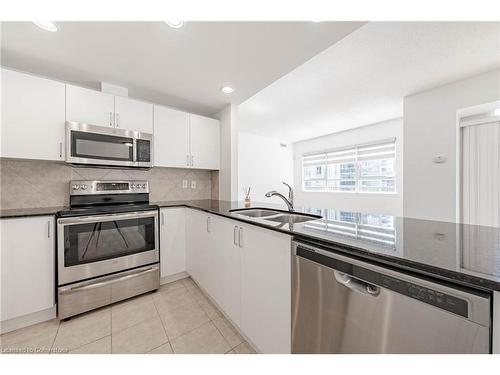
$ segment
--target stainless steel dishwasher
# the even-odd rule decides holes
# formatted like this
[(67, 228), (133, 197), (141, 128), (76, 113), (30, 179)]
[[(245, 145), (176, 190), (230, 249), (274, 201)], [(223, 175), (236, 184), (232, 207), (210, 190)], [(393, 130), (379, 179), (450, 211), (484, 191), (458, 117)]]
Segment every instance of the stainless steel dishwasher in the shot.
[(483, 292), (445, 285), (391, 270), (310, 245), (294, 241), (292, 245), (292, 353), (490, 353), (490, 295)]

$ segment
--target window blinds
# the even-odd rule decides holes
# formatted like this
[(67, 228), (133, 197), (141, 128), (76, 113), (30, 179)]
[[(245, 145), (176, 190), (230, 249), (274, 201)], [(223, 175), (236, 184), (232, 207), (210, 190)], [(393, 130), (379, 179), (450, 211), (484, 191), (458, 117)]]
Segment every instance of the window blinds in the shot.
[(318, 152), (303, 154), (303, 190), (308, 191), (339, 192), (395, 192), (395, 172), (394, 165), (396, 154), (396, 138), (387, 140)]
[(494, 226), (500, 226), (500, 122), (494, 122), (484, 121), (483, 123), (461, 126), (461, 210), (462, 222), (468, 224)]

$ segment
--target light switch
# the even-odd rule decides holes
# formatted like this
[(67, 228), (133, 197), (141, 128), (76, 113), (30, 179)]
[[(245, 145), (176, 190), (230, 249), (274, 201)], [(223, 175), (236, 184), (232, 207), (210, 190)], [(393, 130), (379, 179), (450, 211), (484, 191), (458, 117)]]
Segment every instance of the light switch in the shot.
[(182, 188), (187, 188), (188, 186), (188, 180), (182, 180)]
[(192, 189), (196, 189), (196, 182), (197, 181), (193, 180), (191, 182), (191, 187)]

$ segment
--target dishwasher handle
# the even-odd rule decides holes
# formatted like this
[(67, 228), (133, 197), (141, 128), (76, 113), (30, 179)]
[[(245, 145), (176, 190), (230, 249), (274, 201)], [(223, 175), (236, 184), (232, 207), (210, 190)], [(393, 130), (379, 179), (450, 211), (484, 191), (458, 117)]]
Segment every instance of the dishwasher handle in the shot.
[(358, 279), (351, 276), (347, 274), (334, 270), (334, 276), (336, 281), (348, 288), (361, 293), (375, 297), (380, 294), (380, 287)]

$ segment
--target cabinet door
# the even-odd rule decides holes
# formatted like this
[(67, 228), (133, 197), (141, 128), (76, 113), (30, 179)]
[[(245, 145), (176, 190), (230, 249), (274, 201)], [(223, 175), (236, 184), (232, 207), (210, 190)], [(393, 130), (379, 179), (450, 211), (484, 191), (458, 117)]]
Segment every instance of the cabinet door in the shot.
[(220, 167), (220, 125), (218, 120), (208, 118), (196, 115), (190, 115), (190, 147), (192, 158), (194, 168), (218, 170)]
[(54, 307), (55, 281), (54, 265), (55, 261), (54, 217), (38, 217), (1, 219), (1, 315), (0, 320), (3, 321)]
[(188, 273), (208, 292), (210, 280), (210, 271), (209, 269), (211, 264), (210, 257), (210, 238), (207, 229), (207, 221), (208, 215), (196, 210), (191, 209), (187, 209), (186, 214), (186, 265)]
[(214, 281), (214, 287), (212, 297), (222, 309), (231, 319), (235, 324), (240, 325), (241, 289), (241, 250), (238, 245), (237, 236), (239, 227), (235, 221), (213, 216), (211, 220), (210, 230), (212, 243), (212, 260), (211, 265)]
[(154, 105), (154, 162), (155, 166), (168, 167), (178, 167), (185, 168), (190, 166), (189, 153), (189, 114), (187, 113), (160, 106)]
[(252, 226), (244, 225), (242, 231), (242, 267), (241, 290), (241, 329), (262, 352), (267, 354), (280, 353), (290, 353), (291, 348), (291, 240), (289, 236)]
[(1, 125), (1, 156), (4, 157), (49, 160), (64, 160), (65, 123), (65, 85), (62, 83), (8, 70), (2, 68), (1, 73)]
[(70, 85), (66, 85), (66, 121), (71, 121), (84, 123), (94, 125), (112, 127), (114, 126), (114, 96), (110, 94), (88, 89)]
[(177, 274), (186, 271), (186, 227), (185, 208), (162, 208), (160, 211), (160, 253), (161, 277), (165, 277)]
[(115, 127), (118, 128), (148, 133), (153, 134), (153, 104), (132, 99), (125, 97), (115, 96)]

